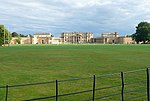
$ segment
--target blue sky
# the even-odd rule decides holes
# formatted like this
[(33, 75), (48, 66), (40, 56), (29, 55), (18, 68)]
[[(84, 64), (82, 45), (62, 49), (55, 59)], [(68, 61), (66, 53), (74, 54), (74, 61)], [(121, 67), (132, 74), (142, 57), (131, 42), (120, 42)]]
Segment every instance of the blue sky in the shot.
[(135, 33), (135, 26), (142, 21), (150, 21), (150, 0), (0, 0), (0, 11), (1, 9), (0, 16), (0, 24), (4, 24), (6, 28), (10, 30), (10, 32), (15, 32), (23, 34), (32, 34), (40, 32), (49, 32), (53, 34), (55, 36), (59, 36), (63, 32), (77, 31), (84, 32), (92, 32), (97, 36), (104, 32), (117, 32), (121, 34), (122, 35), (126, 35)]

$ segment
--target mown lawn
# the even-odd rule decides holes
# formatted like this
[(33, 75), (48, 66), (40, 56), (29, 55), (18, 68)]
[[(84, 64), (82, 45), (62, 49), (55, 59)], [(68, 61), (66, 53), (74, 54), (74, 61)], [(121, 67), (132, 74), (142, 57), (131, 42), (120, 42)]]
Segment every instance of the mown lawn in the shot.
[[(94, 75), (98, 76), (103, 74), (107, 74), (116, 73), (123, 71), (127, 71), (140, 69), (144, 69), (150, 66), (150, 45), (92, 45), (87, 45), (15, 45), (8, 47), (0, 47), (0, 86), (8, 84), (9, 85), (28, 83), (56, 80), (56, 79), (61, 80), (65, 79), (74, 78), (86, 77)], [(23, 87), (23, 95), (19, 89), (15, 89), (9, 92), (10, 94), (9, 101), (20, 101), (20, 99), (25, 99), (42, 96), (45, 96), (45, 93), (54, 95), (55, 85), (51, 86), (50, 90), (46, 90), (49, 85), (45, 85), (47, 86), (40, 88), (32, 87), (36, 91), (32, 92)], [(66, 84), (62, 84), (64, 93), (68, 91), (65, 86)], [(4, 91), (3, 89), (1, 95), (0, 99), (4, 99), (3, 95)], [(77, 89), (77, 86), (74, 86), (73, 89)], [(106, 82), (106, 84), (110, 84), (110, 81)], [(73, 101), (72, 99), (80, 100), (73, 98), (69, 101)], [(84, 83), (88, 83), (86, 80)], [(41, 101), (47, 101), (46, 99)]]

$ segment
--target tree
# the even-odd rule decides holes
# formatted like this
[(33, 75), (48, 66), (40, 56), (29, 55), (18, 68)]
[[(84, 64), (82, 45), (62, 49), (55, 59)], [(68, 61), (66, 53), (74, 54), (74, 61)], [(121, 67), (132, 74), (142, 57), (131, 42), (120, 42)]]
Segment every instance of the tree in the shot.
[(146, 22), (140, 22), (136, 28), (136, 33), (132, 35), (132, 37), (137, 43), (142, 42), (145, 44), (147, 40), (149, 43), (150, 39), (150, 23)]
[(21, 37), (19, 35), (16, 40), (16, 41), (19, 45), (21, 42)]
[(18, 33), (17, 32), (13, 32), (12, 35), (12, 37), (17, 37), (18, 35)]
[(20, 34), (20, 37), (27, 37), (29, 35)]
[(10, 32), (3, 26), (5, 25), (0, 25), (0, 46), (3, 44), (8, 44), (10, 39), (11, 39)]

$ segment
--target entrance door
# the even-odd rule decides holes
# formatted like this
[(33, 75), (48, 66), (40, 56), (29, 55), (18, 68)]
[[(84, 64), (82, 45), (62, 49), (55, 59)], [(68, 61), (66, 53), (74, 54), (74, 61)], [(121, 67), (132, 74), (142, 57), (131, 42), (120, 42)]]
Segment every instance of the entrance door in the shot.
[(45, 44), (44, 40), (42, 40), (42, 44)]
[(112, 44), (116, 43), (114, 42), (116, 41), (112, 40)]

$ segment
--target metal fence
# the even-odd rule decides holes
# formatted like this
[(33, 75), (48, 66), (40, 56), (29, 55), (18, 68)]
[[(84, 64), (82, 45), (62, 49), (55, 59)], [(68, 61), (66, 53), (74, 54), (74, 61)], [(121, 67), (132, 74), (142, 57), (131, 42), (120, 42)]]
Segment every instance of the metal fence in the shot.
[[(92, 76), (85, 78), (75, 78), (63, 80), (59, 80), (47, 82), (43, 82), (35, 83), (24, 84), (10, 85), (0, 86), (0, 95), (2, 96), (0, 99), (2, 101), (111, 101), (118, 101), (141, 100), (145, 100), (149, 101), (149, 67), (145, 69), (137, 70), (125, 72), (96, 76)], [(35, 92), (39, 90), (44, 91), (39, 88), (41, 87), (47, 91), (49, 91), (50, 92), (45, 92), (40, 95), (40, 94), (37, 96)], [(29, 91), (33, 89), (33, 86), (38, 86), (34, 91), (35, 95), (32, 99), (29, 95), (32, 95), (32, 92)], [(17, 90), (17, 88), (23, 88), (25, 91), (21, 92), (20, 90)], [(27, 95), (29, 96), (22, 95), (25, 93), (30, 93)], [(24, 88), (32, 86), (27, 92), (26, 91), (29, 88)], [(15, 95), (15, 93), (15, 92), (19, 92), (19, 94)], [(11, 93), (12, 89), (16, 90), (12, 92)], [(46, 95), (45, 93), (50, 93)], [(41, 96), (41, 97), (37, 97), (39, 96)], [(51, 88), (46, 88), (49, 87)], [(12, 98), (15, 97), (14, 99)]]

